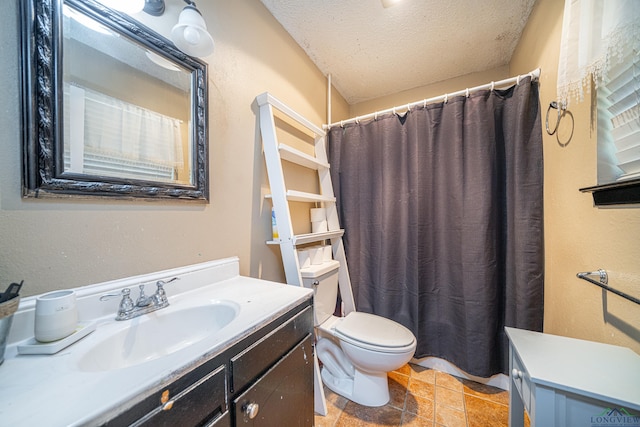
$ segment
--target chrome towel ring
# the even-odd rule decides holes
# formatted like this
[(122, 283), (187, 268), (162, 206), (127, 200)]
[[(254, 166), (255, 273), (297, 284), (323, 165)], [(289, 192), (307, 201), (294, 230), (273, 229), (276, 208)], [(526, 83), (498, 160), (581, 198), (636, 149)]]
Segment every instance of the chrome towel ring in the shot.
[[(566, 104), (560, 102), (552, 101), (549, 106), (546, 113), (545, 125), (546, 131), (550, 136), (556, 134), (556, 137), (560, 146), (564, 147), (570, 142), (573, 135), (574, 127), (574, 123), (573, 116), (571, 112), (567, 110)], [(569, 137), (566, 142), (567, 143), (562, 143), (559, 139), (557, 133), (562, 117), (568, 114), (571, 118), (571, 132)], [(557, 119), (553, 130), (550, 129), (549, 124), (549, 114), (552, 108), (557, 110)]]
[[(566, 110), (566, 106), (562, 103), (558, 104), (556, 101), (552, 101), (547, 109), (545, 122), (546, 130), (549, 135), (554, 135), (558, 128), (559, 124), (561, 120), (562, 112)], [(557, 120), (553, 130), (550, 130), (549, 125), (549, 113), (552, 108), (557, 110)]]

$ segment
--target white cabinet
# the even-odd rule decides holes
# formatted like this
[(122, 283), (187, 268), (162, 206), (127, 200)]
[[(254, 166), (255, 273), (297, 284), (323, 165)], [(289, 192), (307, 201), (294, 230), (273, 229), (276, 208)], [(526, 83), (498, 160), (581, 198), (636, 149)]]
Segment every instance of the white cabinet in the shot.
[(640, 426), (640, 356), (628, 348), (506, 327), (506, 332), (510, 340), (509, 355), (510, 392), (509, 423), (510, 427), (522, 427), (524, 423), (523, 409), (528, 412), (532, 427), (555, 427)]

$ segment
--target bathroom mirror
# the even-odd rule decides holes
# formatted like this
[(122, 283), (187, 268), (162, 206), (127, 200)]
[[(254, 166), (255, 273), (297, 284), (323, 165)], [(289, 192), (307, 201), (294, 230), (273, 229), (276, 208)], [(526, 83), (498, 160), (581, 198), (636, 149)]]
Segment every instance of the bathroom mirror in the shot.
[(112, 10), (93, 0), (24, 0), (22, 6), (23, 80), (23, 197), (52, 197), (91, 196), (134, 198), (208, 200), (207, 72), (206, 64), (181, 52), (168, 40), (126, 15)]

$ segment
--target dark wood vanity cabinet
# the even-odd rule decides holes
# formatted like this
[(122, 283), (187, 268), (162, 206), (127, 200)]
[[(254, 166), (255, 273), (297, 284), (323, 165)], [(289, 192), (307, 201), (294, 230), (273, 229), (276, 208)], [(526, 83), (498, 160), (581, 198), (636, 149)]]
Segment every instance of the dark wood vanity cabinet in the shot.
[(247, 337), (197, 366), (175, 378), (121, 414), (103, 425), (107, 426), (197, 426), (216, 427), (249, 426), (305, 427), (313, 425), (313, 312), (310, 299), (254, 332)]
[(235, 426), (250, 426), (273, 427), (296, 426), (313, 426), (313, 371), (312, 338), (309, 336), (288, 353), (265, 374), (252, 384), (248, 389), (233, 400), (232, 408), (235, 415)]

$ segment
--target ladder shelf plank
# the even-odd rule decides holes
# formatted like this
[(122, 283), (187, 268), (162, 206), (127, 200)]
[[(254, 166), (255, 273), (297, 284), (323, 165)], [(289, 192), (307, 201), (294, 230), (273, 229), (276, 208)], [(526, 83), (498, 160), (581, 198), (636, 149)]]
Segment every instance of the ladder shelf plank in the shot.
[[(307, 202), (334, 202), (336, 201), (335, 197), (321, 195), (293, 190), (286, 190), (286, 197), (288, 201)], [(272, 198), (272, 194), (266, 194), (264, 197), (268, 199)]]
[[(339, 230), (331, 231), (320, 233), (309, 233), (297, 235), (292, 236), (292, 243), (295, 245), (299, 245), (332, 239), (342, 237), (344, 234), (344, 228)], [(266, 244), (271, 245), (278, 245), (284, 242), (282, 238), (277, 240), (272, 240), (266, 241)]]
[(329, 164), (321, 161), (314, 157), (296, 149), (285, 144), (280, 143), (278, 148), (282, 159), (314, 170), (327, 169), (331, 168)]

